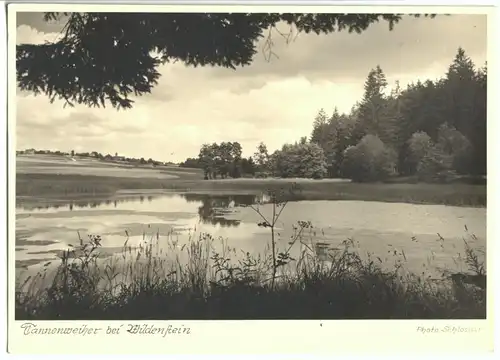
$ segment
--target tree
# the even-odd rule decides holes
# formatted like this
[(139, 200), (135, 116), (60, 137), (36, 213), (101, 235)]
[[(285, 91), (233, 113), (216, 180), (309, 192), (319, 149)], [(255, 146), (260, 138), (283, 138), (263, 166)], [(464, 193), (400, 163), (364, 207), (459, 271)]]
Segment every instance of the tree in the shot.
[(310, 178), (319, 179), (324, 177), (327, 171), (326, 166), (326, 159), (322, 148), (318, 145), (314, 143), (298, 143), (294, 144), (285, 144), (280, 151), (276, 151), (272, 156), (273, 171), (275, 175), (285, 178), (291, 178), (295, 177), (302, 178)]
[(202, 166), (197, 158), (187, 158), (185, 161), (179, 164), (180, 167), (191, 168), (202, 168)]
[(216, 156), (216, 171), (220, 174), (222, 178), (225, 178), (229, 172), (229, 167), (232, 162), (232, 142), (223, 142), (218, 146), (214, 144), (214, 149)]
[(234, 160), (240, 160), (242, 156), (242, 147), (240, 143), (238, 142), (233, 142), (232, 145), (231, 151), (231, 155)]
[(216, 165), (217, 171), (221, 176), (223, 178), (227, 177), (228, 175), (234, 178), (240, 177), (241, 175), (240, 162), (242, 154), (242, 149), (241, 145), (237, 142), (222, 142), (218, 147), (214, 147), (215, 152), (219, 154), (216, 160)]
[(313, 123), (313, 130), (310, 139), (311, 143), (314, 143), (318, 145), (322, 148), (326, 158), (327, 174), (328, 176), (332, 177), (334, 173), (335, 157), (335, 149), (337, 133), (336, 121), (339, 117), (338, 109), (336, 107), (333, 114), (329, 119), (323, 109), (320, 109)]
[[(264, 32), (283, 22), (295, 27), (298, 32), (324, 34), (341, 31), (361, 33), (373, 23), (383, 20), (388, 22), (390, 31), (403, 15), (395, 14), (334, 14), (223, 13), (45, 13), (45, 20), (66, 20), (62, 38), (56, 42), (36, 45), (26, 44), (16, 45), (17, 83), (21, 90), (44, 94), (52, 100), (60, 99), (70, 106), (76, 103), (92, 106), (104, 106), (107, 102), (115, 108), (131, 108), (133, 103), (129, 95), (138, 96), (149, 93), (158, 81), (160, 74), (156, 69), (163, 63), (179, 60), (190, 66), (218, 66), (234, 69), (238, 67), (250, 65), (257, 51), (257, 41), (264, 36)], [(272, 40), (268, 38), (267, 51), (272, 54)]]
[(208, 144), (203, 144), (198, 155), (199, 161), (204, 170), (204, 177), (207, 181), (207, 179), (212, 179), (213, 175), (215, 171), (215, 160), (214, 147)]
[(381, 121), (379, 128), (379, 136), (384, 143), (397, 151), (399, 151), (403, 145), (405, 140), (402, 128), (405, 124), (405, 119), (403, 113), (403, 109), (405, 104), (402, 96), (403, 92), (401, 88), (398, 79), (396, 82), (396, 87), (392, 89), (390, 95), (386, 98), (385, 105), (382, 112)]
[(446, 124), (442, 124), (439, 129), (438, 145), (443, 153), (451, 158), (452, 166), (453, 170), (457, 171), (458, 173), (465, 174), (471, 169), (471, 165), (473, 150), (472, 144), (464, 135), (454, 128)]
[(351, 110), (351, 114), (340, 114), (336, 107), (332, 115), (329, 119), (321, 108), (313, 123), (313, 130), (311, 136), (311, 142), (319, 145), (323, 150), (325, 155), (327, 166), (327, 176), (332, 177), (340, 176), (340, 167), (343, 160), (343, 155), (346, 148), (357, 144), (361, 138), (361, 133), (358, 122), (359, 116), (359, 110), (355, 105)]
[(389, 148), (375, 135), (366, 135), (356, 146), (352, 146), (346, 149), (344, 153), (344, 159), (342, 165), (342, 171), (344, 175), (350, 178), (354, 181), (360, 182), (375, 181), (383, 180), (395, 173), (396, 159), (396, 154)]
[(270, 158), (267, 147), (262, 141), (257, 147), (257, 151), (254, 154), (254, 161), (260, 171), (264, 171), (268, 170), (268, 163)]
[(429, 150), (430, 150), (419, 163), (417, 169), (417, 174), (421, 180), (430, 181), (434, 181), (450, 170), (452, 166), (452, 157), (444, 153), (440, 147), (436, 146), (432, 146)]
[(240, 143), (238, 142), (233, 142), (231, 148), (231, 162), (229, 171), (229, 175), (233, 178), (237, 178), (241, 177), (243, 171), (242, 168), (242, 147)]
[(486, 138), (487, 118), (486, 113), (487, 91), (486, 87), (487, 79), (487, 68), (485, 67), (476, 71), (475, 66), (471, 59), (467, 56), (463, 48), (459, 48), (455, 57), (446, 74), (445, 91), (447, 97), (446, 108), (446, 115), (449, 120), (449, 125), (453, 127), (468, 138), (472, 144), (473, 159), (471, 171), (478, 174), (486, 174)]
[[(326, 113), (322, 107), (319, 111), (314, 120), (312, 133), (310, 139), (310, 141), (319, 145), (324, 148), (327, 141), (327, 137), (328, 131), (327, 132), (328, 122), (328, 117)], [(337, 112), (337, 109), (334, 110)]]
[(461, 151), (466, 149), (464, 143), (467, 144), (466, 139), (456, 134), (454, 129), (450, 128), (445, 124), (440, 127), (439, 143), (434, 143), (428, 134), (424, 132), (418, 132), (414, 133), (408, 142), (409, 155), (407, 162), (411, 169), (411, 174), (417, 174), (421, 180), (432, 181), (453, 168), (455, 154), (457, 154), (457, 160), (461, 160), (460, 156), (464, 156)]
[(473, 158), (474, 160), (471, 169), (472, 173), (477, 174), (486, 174), (487, 166), (487, 65), (486, 65), (477, 71), (476, 78), (477, 87), (474, 93), (475, 107), (475, 117), (471, 134), (465, 134), (472, 143), (474, 153)]
[(241, 165), (242, 173), (244, 174), (253, 175), (251, 176), (255, 175), (255, 167), (256, 167), (252, 157), (247, 158), (249, 159), (243, 158), (241, 161)]
[(448, 110), (450, 125), (462, 132), (467, 133), (471, 132), (471, 126), (474, 119), (475, 111), (474, 94), (477, 90), (475, 65), (472, 61), (465, 53), (464, 48), (459, 48), (455, 57), (446, 74), (446, 90), (448, 97)]
[(428, 134), (424, 132), (420, 131), (413, 134), (411, 138), (408, 141), (408, 148), (409, 152), (407, 162), (409, 169), (410, 174), (416, 173), (418, 167), (422, 160), (427, 156), (434, 146), (432, 140)]
[(241, 166), (242, 146), (237, 142), (223, 142), (219, 144), (215, 143), (202, 145), (198, 157), (198, 165), (203, 168), (205, 173), (205, 179), (216, 179), (218, 174), (223, 178), (230, 176), (235, 178), (241, 176)]
[(378, 64), (376, 68), (371, 70), (368, 75), (364, 85), (364, 94), (359, 111), (359, 118), (360, 124), (363, 128), (365, 134), (370, 134), (380, 136), (383, 132), (382, 128), (385, 121), (384, 112), (387, 102), (383, 92), (387, 86), (387, 81), (384, 73)]
[(71, 157), (74, 157), (75, 153), (75, 151), (73, 150), (71, 150)]

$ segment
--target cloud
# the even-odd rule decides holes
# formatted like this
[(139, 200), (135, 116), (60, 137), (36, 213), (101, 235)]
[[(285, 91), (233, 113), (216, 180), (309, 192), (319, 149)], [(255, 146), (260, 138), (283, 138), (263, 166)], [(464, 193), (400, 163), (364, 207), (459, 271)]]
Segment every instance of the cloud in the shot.
[(48, 33), (42, 32), (28, 25), (22, 25), (17, 27), (16, 34), (16, 44), (42, 44), (48, 42), (55, 42), (59, 40), (63, 34), (54, 32), (52, 33)]
[[(159, 69), (162, 76), (151, 94), (136, 98), (134, 108), (125, 112), (109, 108), (89, 108), (79, 105), (73, 108), (63, 108), (60, 100), (51, 105), (46, 97), (29, 94), (17, 94), (17, 148), (53, 148), (67, 151), (71, 149), (108, 153), (175, 161), (198, 155), (200, 144), (224, 141), (238, 141), (242, 144), (245, 156), (251, 155), (260, 141), (264, 141), (272, 152), (284, 143), (295, 141), (310, 134), (314, 117), (322, 107), (330, 114), (335, 107), (346, 113), (363, 94), (363, 83), (370, 69), (380, 64), (392, 86), (398, 79), (402, 86), (417, 80), (435, 79), (444, 75), (460, 45), (479, 66), (486, 60), (486, 17), (482, 15), (456, 15), (427, 19), (404, 18), (390, 33), (387, 23), (375, 24), (362, 34), (335, 33), (328, 35), (301, 35), (293, 42), (286, 44), (285, 39), (276, 37), (274, 50), (279, 57), (266, 61), (262, 52), (257, 54), (251, 66), (232, 70), (212, 67), (192, 68), (179, 62), (162, 65)], [(38, 21), (41, 15), (25, 17), (17, 30), (18, 42), (41, 43), (58, 35), (55, 25), (49, 27)]]
[(44, 21), (42, 12), (16, 12), (16, 24), (18, 28), (24, 25), (27, 25), (38, 30), (39, 31), (45, 33), (58, 33), (62, 30), (65, 23), (65, 19), (68, 18), (63, 16), (60, 21)]
[[(419, 72), (434, 63), (449, 63), (460, 45), (465, 49), (468, 55), (483, 62), (486, 57), (487, 37), (487, 15), (457, 15), (449, 16), (441, 15), (434, 19), (406, 17), (390, 31), (387, 22), (377, 23), (361, 34), (343, 32), (326, 35), (306, 34), (299, 34), (294, 41), (287, 44), (286, 40), (276, 32), (273, 35), (273, 51), (279, 58), (272, 57), (268, 62), (265, 57), (262, 48), (252, 65), (238, 70), (236, 77), (247, 77), (268, 75), (285, 77), (290, 76), (304, 76), (310, 79), (327, 78), (346, 81), (365, 76), (374, 66), (379, 65), (389, 74), (402, 74)], [(218, 68), (213, 70), (214, 76), (233, 77), (235, 72), (228, 69)]]
[(60, 150), (68, 149), (75, 143), (81, 142), (82, 147), (90, 139), (96, 143), (107, 138), (109, 134), (132, 134), (139, 137), (148, 127), (148, 117), (143, 117), (138, 121), (137, 114), (124, 112), (117, 116), (117, 111), (113, 109), (91, 109), (81, 106), (63, 108), (63, 103), (57, 100), (53, 104), (44, 96), (23, 95), (17, 97), (16, 117), (17, 146), (22, 148), (35, 146), (30, 144), (34, 142), (41, 148), (49, 148), (55, 143)]

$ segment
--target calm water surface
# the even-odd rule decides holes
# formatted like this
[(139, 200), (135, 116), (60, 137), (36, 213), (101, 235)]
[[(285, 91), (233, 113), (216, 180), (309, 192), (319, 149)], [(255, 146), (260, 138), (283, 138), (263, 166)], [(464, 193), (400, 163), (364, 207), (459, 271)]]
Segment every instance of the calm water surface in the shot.
[[(225, 239), (227, 245), (236, 248), (238, 252), (263, 253), (268, 245), (270, 237), (269, 229), (258, 227), (261, 217), (247, 206), (264, 199), (251, 195), (235, 195), (167, 194), (159, 196), (120, 196), (102, 201), (86, 203), (79, 202), (56, 205), (18, 207), (16, 213), (16, 267), (20, 269), (28, 267), (39, 267), (42, 263), (55, 259), (62, 249), (79, 243), (78, 233), (84, 238), (89, 234), (101, 234), (103, 250), (111, 254), (120, 252), (124, 243), (128, 238), (128, 246), (137, 247), (154, 238), (159, 246), (170, 252), (173, 247), (180, 247), (193, 237), (198, 237), (200, 233), (209, 233), (215, 238)], [(281, 215), (277, 230), (279, 247), (286, 248), (294, 231), (292, 226), (300, 220), (311, 221), (314, 227), (304, 233), (305, 240), (327, 244), (331, 248), (339, 248), (344, 240), (351, 237), (361, 253), (371, 253), (388, 263), (394, 262), (394, 251), (405, 254), (407, 266), (411, 271), (422, 272), (422, 268), (457, 268), (458, 253), (463, 253), (463, 238), (469, 239), (465, 227), (478, 238), (471, 244), (476, 248), (484, 251), (486, 242), (486, 209), (431, 205), (353, 201), (298, 201), (288, 203)], [(272, 207), (268, 205), (258, 205), (265, 217), (271, 216)]]

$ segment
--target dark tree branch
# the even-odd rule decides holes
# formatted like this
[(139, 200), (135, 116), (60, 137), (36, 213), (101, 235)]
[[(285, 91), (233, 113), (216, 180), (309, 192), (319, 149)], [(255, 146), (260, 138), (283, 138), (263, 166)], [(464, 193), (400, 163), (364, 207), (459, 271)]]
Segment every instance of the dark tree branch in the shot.
[[(284, 22), (294, 27), (298, 33), (328, 34), (336, 31), (363, 32), (372, 24), (381, 20), (388, 22), (390, 30), (403, 16), (396, 14), (269, 14), (247, 13), (45, 13), (45, 21), (57, 21), (64, 17), (68, 19), (62, 33), (62, 39), (56, 42), (39, 45), (21, 44), (16, 49), (17, 83), (21, 90), (48, 96), (50, 100), (61, 99), (71, 106), (75, 103), (99, 107), (109, 103), (116, 109), (132, 107), (131, 93), (137, 96), (149, 93), (157, 83), (160, 75), (157, 69), (160, 64), (179, 60), (190, 66), (216, 66), (234, 69), (238, 67), (250, 65), (256, 53), (257, 40), (263, 37), (264, 31), (274, 29), (277, 23)], [(270, 56), (278, 56), (272, 52), (272, 39), (270, 34), (264, 47)], [(289, 41), (290, 35), (280, 34)]]

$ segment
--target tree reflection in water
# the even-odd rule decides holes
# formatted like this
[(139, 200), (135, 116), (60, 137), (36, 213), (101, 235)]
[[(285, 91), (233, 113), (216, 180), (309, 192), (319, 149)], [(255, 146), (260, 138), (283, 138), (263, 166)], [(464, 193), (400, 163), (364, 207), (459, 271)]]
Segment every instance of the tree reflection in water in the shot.
[[(192, 202), (201, 203), (198, 209), (198, 215), (203, 223), (228, 227), (235, 227), (240, 224), (240, 220), (228, 219), (225, 217), (231, 213), (235, 207), (246, 206), (262, 201), (261, 197), (253, 195), (224, 195), (202, 194), (188, 193), (186, 194), (176, 194), (176, 196), (180, 196), (186, 201), (192, 203)], [(133, 201), (138, 201), (143, 204), (147, 197), (148, 202), (152, 202), (154, 198), (158, 198), (158, 196), (141, 196), (134, 196), (115, 198), (87, 200), (83, 199), (52, 202), (47, 202), (46, 204), (33, 206), (29, 208), (35, 210), (55, 209), (66, 208), (72, 211), (75, 209), (96, 208), (102, 205), (109, 205), (113, 204), (114, 208), (117, 208), (118, 204)], [(17, 207), (23, 207), (23, 204), (17, 204)]]
[(232, 212), (232, 208), (251, 205), (256, 203), (259, 197), (252, 195), (222, 195), (194, 194), (190, 193), (181, 195), (186, 199), (187, 202), (201, 202), (202, 204), (198, 209), (198, 213), (202, 222), (207, 224), (218, 225), (226, 227), (237, 227), (241, 222), (238, 220), (228, 219), (224, 217)]
[(140, 197), (135, 196), (123, 197), (118, 198), (98, 199), (87, 200), (83, 199), (73, 200), (67, 200), (49, 201), (41, 206), (40, 204), (33, 206), (25, 206), (25, 204), (16, 204), (16, 208), (27, 208), (33, 210), (61, 209), (67, 207), (69, 211), (73, 211), (74, 209), (97, 208), (102, 205), (109, 205), (113, 204), (114, 208), (117, 208), (118, 204), (128, 202), (135, 201), (139, 200), (142, 204), (146, 198), (150, 203), (155, 197), (150, 195), (146, 197), (142, 195), (138, 196)]

